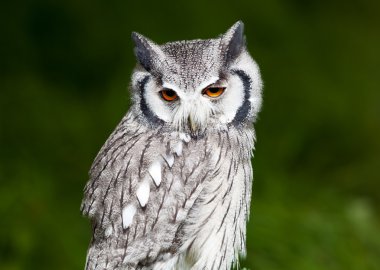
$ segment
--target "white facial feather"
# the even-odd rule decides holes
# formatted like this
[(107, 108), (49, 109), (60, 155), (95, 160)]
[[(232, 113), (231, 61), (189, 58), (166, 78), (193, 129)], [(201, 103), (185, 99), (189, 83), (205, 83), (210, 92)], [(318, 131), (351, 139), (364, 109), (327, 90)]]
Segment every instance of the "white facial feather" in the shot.
[(244, 88), (242, 83), (240, 79), (236, 76), (231, 76), (223, 96), (219, 99), (218, 103), (218, 107), (221, 112), (219, 118), (221, 122), (227, 124), (233, 120), (239, 107), (243, 104), (244, 96)]
[(166, 101), (163, 100), (159, 93), (161, 89), (156, 86), (155, 82), (151, 80), (147, 83), (146, 88), (145, 95), (145, 99), (148, 105), (148, 106), (157, 116), (159, 118), (166, 122), (168, 122), (171, 120), (171, 116), (172, 112)]

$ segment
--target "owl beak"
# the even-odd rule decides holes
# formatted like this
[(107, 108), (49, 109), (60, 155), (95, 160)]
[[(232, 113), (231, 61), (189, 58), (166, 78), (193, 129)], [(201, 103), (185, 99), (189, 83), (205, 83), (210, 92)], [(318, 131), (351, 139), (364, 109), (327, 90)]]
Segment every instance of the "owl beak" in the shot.
[(194, 133), (192, 134), (196, 133), (197, 129), (198, 131), (198, 126), (196, 122), (195, 123), (193, 119), (192, 121), (192, 117), (190, 115), (188, 118), (188, 124), (191, 131), (191, 133)]

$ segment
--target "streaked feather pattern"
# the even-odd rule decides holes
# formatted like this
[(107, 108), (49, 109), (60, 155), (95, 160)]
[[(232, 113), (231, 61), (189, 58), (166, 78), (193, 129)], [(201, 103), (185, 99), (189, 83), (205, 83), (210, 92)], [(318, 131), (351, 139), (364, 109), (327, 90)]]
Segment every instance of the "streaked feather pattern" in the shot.
[[(148, 269), (158, 262), (164, 264), (174, 258), (176, 264), (184, 263), (180, 254), (186, 250), (200, 258), (207, 255), (203, 250), (213, 248), (204, 243), (206, 238), (223, 234), (222, 240), (219, 244), (223, 247), (223, 241), (227, 241), (226, 237), (234, 237), (235, 244), (228, 248), (226, 244), (224, 253), (231, 252), (235, 254), (238, 249), (244, 250), (242, 235), (245, 235), (245, 222), (249, 204), (249, 194), (232, 194), (236, 185), (246, 184), (243, 190), (249, 191), (251, 183), (250, 149), (252, 145), (246, 145), (237, 139), (241, 136), (237, 131), (211, 134), (201, 140), (191, 139), (187, 142), (182, 134), (174, 132), (169, 134), (161, 130), (150, 130), (143, 126), (135, 127), (134, 115), (128, 114), (107, 141), (95, 160), (90, 173), (90, 180), (85, 189), (85, 195), (82, 205), (82, 212), (91, 218), (93, 226), (93, 239), (88, 253), (87, 269), (136, 269)], [(148, 203), (143, 208), (139, 203), (136, 193), (140, 183), (149, 180), (150, 190)], [(148, 170), (149, 166), (158, 160), (162, 166), (162, 177), (160, 185), (156, 185)], [(132, 222), (126, 229), (123, 225), (123, 208), (133, 205), (136, 209)], [(165, 159), (165, 155), (171, 155), (175, 158), (172, 167)], [(232, 229), (224, 225), (227, 218), (234, 220)], [(175, 148), (179, 143), (183, 145), (182, 154), (178, 155)], [(252, 143), (253, 137), (251, 131), (247, 130), (248, 142)], [(231, 149), (240, 149), (237, 153)], [(219, 266), (211, 269), (223, 269)], [(233, 200), (235, 195), (237, 200)]]

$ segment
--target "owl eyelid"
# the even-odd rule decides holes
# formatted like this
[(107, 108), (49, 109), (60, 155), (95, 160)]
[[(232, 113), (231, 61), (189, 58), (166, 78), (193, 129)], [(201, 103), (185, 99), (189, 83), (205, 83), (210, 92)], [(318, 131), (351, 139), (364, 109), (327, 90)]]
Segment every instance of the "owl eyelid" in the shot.
[(211, 84), (206, 87), (205, 88), (205, 89), (210, 88), (226, 88), (227, 83), (225, 81), (219, 80)]
[(211, 85), (213, 86), (209, 86), (203, 89), (203, 90), (210, 89), (221, 89), (219, 88), (223, 89), (227, 89), (225, 88), (227, 87), (223, 86)]
[(216, 82), (212, 84), (211, 84), (204, 88), (203, 87), (202, 93), (208, 89), (213, 88), (223, 88), (225, 90), (227, 87), (225, 83), (221, 82)]

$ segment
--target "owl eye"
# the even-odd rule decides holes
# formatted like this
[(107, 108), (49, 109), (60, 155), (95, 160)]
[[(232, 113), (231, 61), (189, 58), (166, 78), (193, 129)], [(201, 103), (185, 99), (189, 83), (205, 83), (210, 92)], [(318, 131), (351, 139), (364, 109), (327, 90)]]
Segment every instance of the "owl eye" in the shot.
[(219, 97), (224, 92), (225, 88), (221, 87), (210, 87), (205, 89), (204, 89), (202, 93), (204, 94), (202, 95), (206, 95), (213, 98)]
[(161, 96), (164, 100), (169, 101), (173, 101), (177, 99), (178, 97), (177, 93), (174, 91), (170, 89), (165, 89), (161, 91), (160, 92)]

